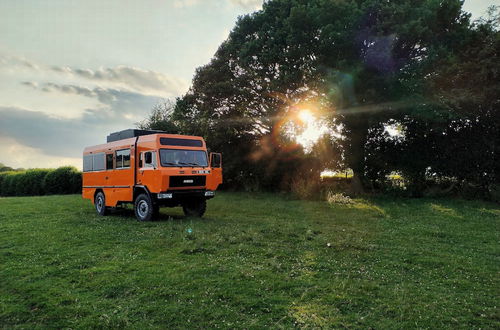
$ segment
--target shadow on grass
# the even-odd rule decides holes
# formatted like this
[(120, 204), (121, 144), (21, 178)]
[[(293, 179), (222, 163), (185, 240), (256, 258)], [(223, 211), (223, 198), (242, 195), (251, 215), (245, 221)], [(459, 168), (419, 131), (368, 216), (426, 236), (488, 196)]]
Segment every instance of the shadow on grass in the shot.
[(440, 217), (450, 219), (462, 219), (467, 220), (469, 217), (481, 214), (494, 217), (500, 215), (500, 205), (486, 201), (466, 201), (461, 199), (445, 198), (423, 198), (419, 199), (403, 198), (389, 198), (385, 197), (379, 198), (375, 197), (367, 200), (369, 203), (382, 210), (390, 217), (398, 218), (406, 215), (410, 209), (411, 215)]
[[(160, 214), (155, 217), (151, 222), (159, 222), (178, 221), (193, 220), (197, 221), (206, 222), (212, 221), (215, 219), (203, 217), (202, 218), (192, 217), (188, 217), (184, 215), (179, 214), (175, 214), (175, 208), (160, 208)], [(109, 210), (108, 216), (112, 218), (129, 218), (133, 221), (137, 221), (136, 219), (134, 210), (132, 208), (122, 207), (120, 208), (114, 208)], [(167, 213), (166, 211), (171, 211)]]

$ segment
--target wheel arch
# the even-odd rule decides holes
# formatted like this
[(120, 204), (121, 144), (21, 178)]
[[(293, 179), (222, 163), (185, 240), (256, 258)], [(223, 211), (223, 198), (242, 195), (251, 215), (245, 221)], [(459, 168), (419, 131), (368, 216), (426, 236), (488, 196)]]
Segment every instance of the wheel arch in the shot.
[(138, 186), (134, 186), (133, 194), (133, 198), (134, 202), (135, 200), (140, 194), (144, 193), (153, 201), (155, 201), (155, 199), (153, 195), (146, 186), (140, 185), (136, 185)]
[(102, 188), (98, 188), (96, 189), (95, 190), (93, 196), (93, 202), (95, 202), (95, 199), (98, 193), (101, 192), (102, 192), (105, 197), (107, 195), (105, 194), (103, 189)]

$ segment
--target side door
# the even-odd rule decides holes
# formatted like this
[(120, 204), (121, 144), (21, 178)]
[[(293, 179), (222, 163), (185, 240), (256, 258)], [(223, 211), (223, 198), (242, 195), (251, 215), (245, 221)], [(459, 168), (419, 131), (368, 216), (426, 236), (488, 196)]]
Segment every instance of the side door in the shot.
[(207, 178), (207, 190), (216, 190), (218, 186), (222, 183), (222, 155), (219, 153), (210, 153), (210, 164), (211, 172), (210, 174)]
[(139, 156), (139, 166), (137, 178), (137, 185), (142, 185), (148, 188), (150, 192), (159, 192), (162, 183), (158, 179), (158, 166), (157, 151), (144, 151)]

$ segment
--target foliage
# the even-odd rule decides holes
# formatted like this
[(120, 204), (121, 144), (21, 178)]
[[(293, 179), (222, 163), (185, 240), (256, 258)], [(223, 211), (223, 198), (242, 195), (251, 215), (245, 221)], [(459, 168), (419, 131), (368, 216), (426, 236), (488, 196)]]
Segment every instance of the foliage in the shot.
[(5, 165), (2, 163), (0, 163), (0, 172), (4, 172), (13, 171), (14, 169), (10, 167)]
[(77, 171), (74, 167), (66, 166), (68, 167), (60, 167), (48, 173), (47, 174), (44, 179), (44, 184), (45, 190), (47, 194), (69, 194), (76, 193), (81, 190), (81, 173)]
[(47, 175), (54, 170), (46, 169), (29, 169), (20, 175), (20, 179), (16, 191), (16, 195), (41, 195), (45, 194), (48, 189), (44, 182)]
[(221, 193), (210, 201), (205, 219), (183, 218), (181, 209), (161, 209), (160, 221), (148, 223), (137, 222), (131, 210), (117, 212), (108, 217), (98, 217), (90, 202), (76, 195), (0, 199), (0, 324), (6, 328), (290, 328), (371, 328), (375, 329), (440, 328), (499, 328), (498, 309), (498, 268), (500, 213), (498, 205), (483, 202), (458, 200), (398, 199), (353, 200), (350, 204), (329, 204), (325, 201), (304, 201), (287, 199), (276, 194), (250, 193)]
[(327, 193), (326, 200), (329, 204), (345, 204), (345, 205), (349, 204), (353, 204), (355, 202), (350, 197), (345, 195), (341, 193), (336, 193), (332, 191), (328, 191)]
[(294, 196), (300, 199), (307, 200), (311, 200), (318, 199), (321, 194), (321, 187), (320, 183), (316, 180), (311, 180), (306, 177), (297, 177), (292, 180), (291, 185), (291, 191)]
[[(210, 146), (224, 154), (226, 186), (235, 187), (254, 187), (290, 190), (294, 176), (305, 176), (311, 180), (319, 180), (315, 173), (325, 168), (351, 168), (354, 173), (352, 185), (357, 191), (367, 187), (374, 188), (392, 171), (402, 172), (407, 180), (408, 192), (415, 197), (423, 195), (429, 174), (446, 177), (482, 187), (483, 192), (489, 191), (488, 186), (500, 179), (500, 163), (497, 150), (500, 144), (499, 113), (500, 74), (498, 12), (493, 7), (490, 18), (470, 23), (470, 15), (462, 11), (463, 1), (410, 0), (392, 1), (367, 0), (353, 1), (298, 0), (272, 0), (264, 3), (262, 10), (240, 17), (228, 39), (222, 43), (210, 63), (197, 69), (192, 86), (187, 94), (162, 110), (155, 109), (144, 127), (175, 127), (179, 132), (204, 136)], [(341, 136), (335, 135), (321, 139), (312, 152), (306, 151), (284, 134), (283, 123), (304, 106), (312, 106), (333, 131), (341, 131)], [(385, 129), (387, 122), (401, 126), (404, 133), (400, 138), (388, 138)]]
[(491, 199), (495, 202), (500, 203), (500, 184), (494, 184), (496, 185), (492, 185), (490, 188)]
[(176, 104), (169, 100), (163, 100), (157, 104), (153, 107), (150, 114), (148, 118), (138, 124), (139, 129), (146, 129), (159, 130), (167, 132), (172, 134), (176, 134), (181, 133), (178, 127), (170, 119)]
[(19, 190), (22, 186), (20, 185), (22, 177), (25, 174), (22, 172), (9, 171), (11, 172), (4, 172), (0, 173), (1, 180), (0, 195), (5, 196), (14, 196), (20, 194)]
[(26, 196), (52, 194), (69, 194), (80, 193), (82, 184), (81, 173), (73, 167), (61, 167), (57, 169), (31, 169), (24, 171), (18, 171), (4, 172), (0, 173), (0, 196)]

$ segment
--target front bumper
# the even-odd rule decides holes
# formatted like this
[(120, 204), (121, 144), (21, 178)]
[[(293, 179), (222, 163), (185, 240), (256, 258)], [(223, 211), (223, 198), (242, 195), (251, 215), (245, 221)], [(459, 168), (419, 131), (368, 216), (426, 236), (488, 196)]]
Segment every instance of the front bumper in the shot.
[(184, 201), (187, 201), (193, 199), (212, 199), (215, 195), (215, 191), (207, 190), (170, 190), (158, 193), (156, 197), (157, 197), (157, 201), (161, 204), (176, 204), (174, 205), (180, 204)]

